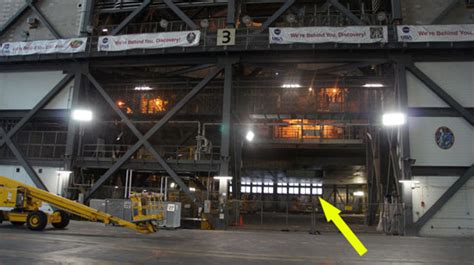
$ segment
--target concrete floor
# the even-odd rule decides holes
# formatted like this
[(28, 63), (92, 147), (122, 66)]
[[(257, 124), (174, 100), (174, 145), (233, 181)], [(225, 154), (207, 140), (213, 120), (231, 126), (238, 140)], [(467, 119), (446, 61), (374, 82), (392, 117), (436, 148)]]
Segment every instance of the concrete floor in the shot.
[(363, 257), (359, 257), (339, 233), (325, 233), (316, 236), (300, 232), (212, 231), (189, 230), (161, 231), (152, 235), (143, 235), (117, 227), (106, 227), (99, 223), (72, 222), (67, 230), (57, 230), (49, 229), (43, 232), (33, 232), (23, 228), (15, 228), (5, 223), (0, 225), (0, 265), (13, 264), (175, 264), (209, 265), (216, 264), (232, 265), (236, 264), (325, 264), (439, 264), (474, 265), (474, 238), (435, 238), (397, 237), (372, 234), (364, 234), (358, 235), (368, 249), (368, 253)]

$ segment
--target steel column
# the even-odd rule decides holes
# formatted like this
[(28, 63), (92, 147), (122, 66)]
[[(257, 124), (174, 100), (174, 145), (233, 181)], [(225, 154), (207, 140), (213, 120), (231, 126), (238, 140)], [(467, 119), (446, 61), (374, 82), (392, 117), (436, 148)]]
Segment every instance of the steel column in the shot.
[(474, 115), (472, 114), (447, 93), (437, 84), (417, 67), (414, 65), (410, 65), (406, 68), (418, 79), (440, 98), (452, 108), (458, 112), (467, 122), (474, 126)]
[(35, 5), (33, 1), (32, 1), (28, 4), (30, 8), (38, 17), (38, 18), (48, 29), (54, 36), (57, 39), (61, 39), (62, 37), (58, 32), (49, 22), (46, 18), (41, 12)]
[(0, 135), (5, 140), (7, 145), (10, 149), (20, 164), (25, 170), (30, 177), (33, 182), (37, 187), (42, 189), (48, 191), (48, 190), (45, 185), (40, 178), (36, 173), (31, 165), (27, 160), (24, 155), (21, 151), (19, 147), (7, 136), (5, 131), (4, 129), (0, 127)]
[(81, 36), (88, 36), (89, 32), (89, 30), (88, 30), (92, 23), (91, 22), (92, 18), (92, 14), (94, 10), (94, 6), (95, 2), (94, 0), (85, 0), (84, 5), (85, 5), (84, 10), (85, 13), (83, 19), (80, 31)]
[(428, 209), (428, 211), (419, 218), (414, 225), (417, 231), (420, 231), (423, 226), (447, 203), (463, 186), (468, 181), (474, 176), (474, 165), (472, 165), (453, 185), (449, 187), (447, 191), (433, 204), (433, 206)]
[(171, 0), (164, 0), (165, 4), (182, 20), (193, 30), (195, 30), (199, 29), (198, 25), (195, 24), (179, 7)]
[[(394, 65), (395, 69), (395, 87), (398, 93), (398, 102), (400, 110), (405, 113), (408, 113), (408, 93), (406, 73), (406, 65), (400, 62), (398, 62)], [(412, 179), (411, 164), (411, 155), (409, 137), (409, 124), (407, 124), (400, 129), (401, 153), (402, 163), (402, 178), (408, 180)], [(402, 199), (404, 203), (405, 207), (405, 221), (406, 229), (405, 229), (408, 234), (411, 234), (411, 229), (413, 225), (413, 214), (412, 191), (411, 189), (407, 189), (407, 187), (402, 186), (401, 193)], [(400, 185), (397, 182), (396, 185)]]
[(29, 7), (29, 2), (26, 2), (12, 17), (11, 16), (0, 29), (0, 36), (2, 36), (4, 32), (18, 20), (24, 13)]
[(392, 22), (396, 22), (401, 23), (401, 22), (403, 18), (402, 13), (402, 9), (401, 0), (391, 0), (392, 18)]
[(230, 27), (235, 27), (236, 21), (235, 19), (236, 15), (236, 0), (228, 0), (227, 9), (227, 26)]
[(348, 9), (336, 0), (328, 0), (328, 2), (342, 13), (354, 23), (358, 25), (366, 25), (363, 21), (356, 16)]
[(220, 176), (229, 176), (230, 149), (230, 145), (231, 131), (230, 129), (232, 125), (231, 118), (232, 90), (233, 67), (231, 62), (227, 62), (225, 65), (225, 73), (224, 86), (223, 99), (222, 120), (221, 137), (220, 160)]
[[(72, 119), (68, 119), (68, 127), (66, 143), (65, 156), (65, 162), (64, 169), (67, 171), (72, 171), (73, 166), (75, 146), (77, 135), (77, 122)], [(79, 70), (75, 72), (73, 92), (71, 103), (71, 111), (78, 105), (80, 92), (82, 89), (84, 78), (81, 71)]]
[(20, 120), (6, 135), (5, 139), (1, 140), (0, 141), (0, 147), (4, 145), (6, 141), (6, 139), (7, 138), (10, 138), (16, 134), (26, 123), (30, 121), (33, 116), (38, 113), (38, 111), (45, 107), (64, 87), (66, 85), (71, 81), (74, 76), (73, 74), (69, 74), (61, 80), (46, 96), (41, 99), (39, 103), (37, 103), (33, 109), (27, 113), (27, 115)]
[[(193, 98), (216, 76), (222, 71), (222, 67), (219, 67), (218, 69), (210, 74), (197, 85), (182, 99), (170, 110), (166, 114), (163, 118), (148, 131), (144, 136), (140, 137), (138, 142), (134, 145), (104, 174), (95, 184), (84, 199), (87, 200), (128, 160), (142, 145), (146, 144), (148, 139), (152, 136), (165, 124)], [(105, 91), (89, 72), (86, 76), (89, 80), (112, 107), (115, 111), (119, 110), (119, 116), (126, 117), (115, 104)], [(131, 128), (135, 135), (142, 135), (127, 118), (123, 121)]]
[(266, 29), (267, 30), (270, 25), (275, 21), (285, 12), (295, 3), (295, 0), (286, 0), (286, 2), (270, 17), (263, 23), (262, 27), (255, 31), (254, 33), (257, 34), (263, 33)]
[(151, 0), (146, 0), (140, 5), (141, 6), (137, 8), (126, 18), (111, 32), (111, 35), (116, 35), (118, 34), (132, 21), (140, 14), (151, 4)]

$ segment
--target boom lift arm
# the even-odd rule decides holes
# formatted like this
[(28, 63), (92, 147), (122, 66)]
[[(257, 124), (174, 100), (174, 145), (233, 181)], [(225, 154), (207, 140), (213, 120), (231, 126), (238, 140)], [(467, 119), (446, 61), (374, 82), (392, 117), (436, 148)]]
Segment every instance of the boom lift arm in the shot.
[[(143, 233), (152, 233), (157, 231), (154, 221), (161, 217), (155, 214), (144, 220), (146, 221), (134, 222), (130, 222), (70, 200), (64, 198), (43, 190), (0, 176), (0, 207), (10, 207), (15, 209), (9, 212), (0, 212), (0, 221), (5, 220), (9, 220), (12, 224), (21, 225), (26, 222), (31, 230), (43, 230), (47, 223), (49, 223), (58, 228), (64, 228), (69, 222), (69, 216), (65, 213), (73, 214), (94, 222), (102, 222), (106, 224), (116, 224)], [(51, 216), (39, 210), (43, 202), (61, 210), (54, 212)]]

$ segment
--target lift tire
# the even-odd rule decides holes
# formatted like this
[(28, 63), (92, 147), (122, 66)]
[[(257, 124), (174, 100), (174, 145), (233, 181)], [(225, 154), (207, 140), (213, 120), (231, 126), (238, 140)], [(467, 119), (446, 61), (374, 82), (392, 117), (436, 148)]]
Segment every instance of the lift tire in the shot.
[(61, 217), (61, 222), (57, 223), (52, 223), (52, 226), (58, 229), (63, 229), (68, 226), (68, 225), (70, 221), (70, 216), (66, 212), (59, 210), (58, 210), (53, 213), (54, 214), (59, 213), (59, 214)]
[(28, 214), (27, 219), (27, 226), (30, 230), (37, 231), (43, 231), (46, 226), (48, 222), (48, 217), (44, 212), (40, 211), (36, 211)]
[(25, 222), (11, 221), (9, 222), (14, 226), (22, 226), (26, 223)]

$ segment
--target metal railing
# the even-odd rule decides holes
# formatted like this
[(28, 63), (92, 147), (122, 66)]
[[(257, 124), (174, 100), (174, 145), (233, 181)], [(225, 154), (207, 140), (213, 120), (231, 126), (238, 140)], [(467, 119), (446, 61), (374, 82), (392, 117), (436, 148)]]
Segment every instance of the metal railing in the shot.
[[(80, 154), (82, 158), (103, 159), (110, 159), (115, 160), (123, 156), (132, 145), (108, 144), (83, 144)], [(156, 147), (162, 157), (166, 160), (198, 160), (196, 157), (196, 151), (195, 146), (187, 146), (165, 145), (159, 145), (154, 147)], [(154, 156), (144, 147), (141, 147), (130, 159), (139, 160), (154, 160)], [(200, 160), (219, 160), (220, 152), (219, 146), (213, 146), (211, 152), (207, 153), (200, 153)]]
[[(14, 140), (27, 158), (38, 159), (60, 159), (64, 158), (66, 147), (67, 131), (23, 131), (13, 138)], [(15, 157), (9, 148), (5, 146), (0, 148), (0, 158), (9, 159)]]

